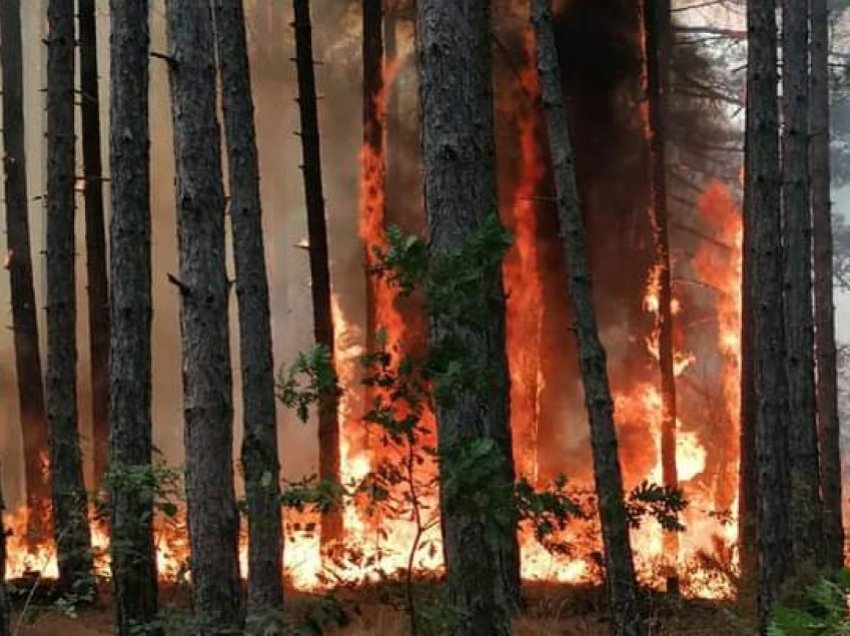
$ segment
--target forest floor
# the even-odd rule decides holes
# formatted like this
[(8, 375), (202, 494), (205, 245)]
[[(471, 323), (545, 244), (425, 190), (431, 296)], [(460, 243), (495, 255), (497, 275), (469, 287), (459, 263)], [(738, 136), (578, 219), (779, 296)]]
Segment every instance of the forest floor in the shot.
[[(526, 588), (527, 608), (514, 622), (514, 636), (562, 635), (567, 636), (609, 636), (603, 592), (600, 588), (586, 588), (557, 585), (533, 585)], [(104, 588), (94, 605), (79, 610), (75, 617), (58, 605), (44, 598), (33, 598), (27, 603), (25, 596), (13, 600), (12, 636), (94, 636), (114, 633), (112, 622), (114, 617), (108, 588)], [(716, 601), (673, 599), (653, 597), (651, 611), (651, 633), (655, 636), (739, 636), (744, 632), (731, 604)], [(388, 597), (372, 588), (358, 591), (346, 590), (338, 596), (338, 607), (344, 608), (348, 623), (344, 626), (331, 626), (312, 633), (330, 636), (407, 636), (410, 632), (407, 614), (379, 601)], [(306, 616), (316, 617), (327, 612), (326, 604), (318, 597), (292, 592), (288, 598), (287, 614), (289, 619), (299, 620)], [(186, 591), (165, 588), (162, 592), (162, 604), (176, 614), (186, 612)], [(172, 634), (185, 633), (175, 624)]]

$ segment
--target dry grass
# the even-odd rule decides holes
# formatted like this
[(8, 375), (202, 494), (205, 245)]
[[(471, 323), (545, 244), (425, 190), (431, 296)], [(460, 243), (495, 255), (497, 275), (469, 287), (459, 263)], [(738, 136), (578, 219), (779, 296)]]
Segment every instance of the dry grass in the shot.
[[(514, 636), (610, 636), (603, 591), (598, 588), (545, 585), (533, 585), (526, 588), (527, 605), (523, 613), (514, 620)], [(733, 617), (733, 609), (730, 605), (713, 601), (672, 600), (656, 595), (650, 601), (650, 636), (740, 636), (744, 633)], [(379, 593), (374, 589), (345, 592), (342, 600), (351, 622), (344, 627), (329, 629), (325, 632), (330, 636), (409, 636), (407, 615), (379, 602)], [(83, 610), (77, 619), (69, 618), (44, 605), (29, 609), (29, 618), (18, 632), (17, 636), (97, 636), (114, 633), (112, 626), (113, 612), (106, 589), (94, 607)], [(310, 612), (319, 605), (315, 597), (293, 593), (289, 598), (287, 613), (295, 617)], [(184, 604), (185, 599), (172, 591), (163, 590), (164, 601)]]

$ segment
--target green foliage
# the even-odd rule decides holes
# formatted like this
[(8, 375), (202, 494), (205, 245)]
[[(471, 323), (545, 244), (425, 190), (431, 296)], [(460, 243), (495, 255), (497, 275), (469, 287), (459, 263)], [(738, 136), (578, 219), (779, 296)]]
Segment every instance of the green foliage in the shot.
[(688, 506), (681, 489), (668, 486), (662, 486), (644, 481), (630, 492), (626, 498), (626, 511), (630, 525), (634, 528), (640, 528), (643, 518), (650, 517), (656, 520), (665, 530), (679, 532), (685, 529), (679, 520), (679, 516)]
[(306, 422), (309, 416), (309, 407), (314, 404), (322, 404), (325, 399), (337, 397), (340, 393), (336, 374), (330, 352), (324, 345), (315, 345), (305, 353), (300, 353), (286, 374), (280, 373), (277, 383), (277, 395), (284, 405), (295, 410), (298, 417), (302, 422)]
[(534, 530), (536, 540), (551, 552), (559, 554), (567, 554), (571, 551), (569, 544), (557, 538), (558, 534), (566, 530), (571, 519), (586, 519), (588, 515), (584, 509), (567, 490), (567, 478), (560, 475), (548, 490), (537, 490), (523, 477), (515, 484), (514, 497), (518, 512), (519, 522), (530, 522)]
[(768, 636), (835, 636), (850, 635), (850, 617), (848, 613), (848, 595), (850, 595), (850, 570), (846, 570), (833, 577), (822, 577), (815, 583), (808, 587), (802, 600), (792, 606), (779, 605), (774, 608), (772, 621), (767, 630)]
[(326, 512), (340, 507), (346, 490), (337, 482), (327, 479), (321, 479), (315, 474), (300, 480), (292, 481), (284, 481), (280, 497), (282, 506), (302, 512), (306, 510), (313, 510), (319, 512)]

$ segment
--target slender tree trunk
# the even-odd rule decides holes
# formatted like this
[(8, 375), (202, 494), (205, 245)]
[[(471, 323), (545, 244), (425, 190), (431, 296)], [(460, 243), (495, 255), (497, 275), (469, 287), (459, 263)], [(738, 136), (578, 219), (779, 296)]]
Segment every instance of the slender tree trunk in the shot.
[(174, 281), (180, 292), (183, 365), (187, 503), (196, 634), (242, 633), (242, 615), (238, 557), (238, 515), (235, 498), (232, 452), (232, 385), (228, 330), (228, 284), (225, 260), (225, 203), (222, 183), (220, 130), (216, 114), (216, 75), (211, 5), (193, 0), (168, 0), (166, 10), (171, 59), (169, 63), (176, 172), (180, 277)]
[(240, 351), (243, 391), (244, 435), (242, 450), (242, 461), (248, 509), (249, 541), (248, 621), (251, 626), (262, 632), (263, 622), (272, 613), (281, 609), (283, 598), (282, 533), (280, 499), (280, 469), (278, 451), (269, 292), (265, 260), (254, 111), (242, 0), (215, 0), (216, 33), (230, 181), (230, 213), (233, 235), (239, 317)]
[(148, 473), (152, 470), (151, 367), (151, 326), (152, 320), (150, 171), (148, 103), (149, 71), (149, 43), (148, 0), (111, 0), (110, 79), (110, 151), (112, 212), (110, 222), (111, 266), (109, 307), (111, 312), (109, 387), (110, 469), (115, 475), (109, 484), (111, 499), (111, 559), (118, 635), (127, 636), (137, 633), (138, 625), (151, 624), (157, 617), (157, 577), (153, 530), (153, 487), (125, 477), (130, 473)]
[(51, 0), (48, 5), (47, 121), (48, 167), (47, 200), (47, 309), (48, 349), (46, 383), (46, 403), (50, 436), (54, 524), (60, 580), (63, 589), (79, 593), (92, 571), (91, 543), (77, 423), (77, 399), (76, 390), (77, 368), (74, 217), (75, 211), (74, 56), (74, 0)]
[[(326, 347), (334, 361), (334, 338), (327, 229), (321, 170), (321, 157), (309, 0), (293, 0), (295, 19), (296, 53), (303, 162), (302, 169), (306, 200), (315, 344)], [(319, 408), (319, 471), (322, 478), (336, 482), (340, 480), (340, 446), (336, 396), (326, 396)], [(341, 539), (343, 530), (341, 510), (333, 510), (324, 514), (321, 523), (321, 539), (322, 545)]]
[(837, 570), (844, 566), (844, 533), (842, 513), (842, 494), (839, 416), (838, 412), (837, 365), (835, 339), (835, 314), (833, 296), (833, 243), (831, 219), (829, 130), (830, 126), (829, 93), (829, 29), (827, 0), (811, 0), (811, 169), (814, 252), (815, 336), (817, 379), (817, 391), (816, 398), (820, 447), (820, 473), (824, 512), (825, 560), (828, 567)]
[(751, 229), (752, 267), (747, 293), (752, 310), (754, 353), (752, 368), (746, 362), (742, 367), (755, 369), (755, 394), (757, 398), (755, 432), (758, 484), (758, 553), (759, 571), (758, 604), (760, 622), (765, 623), (788, 571), (791, 542), (788, 513), (789, 484), (786, 421), (788, 404), (784, 354), (785, 343), (783, 313), (780, 195), (781, 182), (778, 125), (776, 0), (750, 0), (747, 6), (749, 38), (747, 85), (747, 151), (745, 171), (746, 204), (745, 225)]
[[(661, 439), (662, 477), (665, 486), (676, 488), (678, 484), (676, 453), (677, 444), (676, 439), (677, 414), (673, 332), (671, 272), (667, 202), (666, 165), (666, 123), (669, 96), (668, 91), (671, 44), (671, 13), (670, 0), (644, 0), (644, 23), (646, 38), (647, 83), (649, 107), (649, 137), (651, 184), (650, 206), (654, 237), (656, 283), (659, 304), (656, 327), (662, 398)], [(664, 536), (664, 548), (668, 569), (668, 590), (674, 593), (678, 592), (677, 569), (679, 548), (678, 533), (668, 531)]]
[(97, 45), (97, 27), (95, 13), (95, 0), (80, 0), (78, 5), (82, 118), (82, 146), (83, 156), (87, 267), (87, 285), (89, 309), (89, 327), (93, 433), (94, 484), (97, 489), (106, 470), (109, 439), (108, 404), (108, 374), (109, 330), (108, 290), (101, 149), (100, 108)]
[(377, 314), (377, 306), (380, 281), (368, 270), (377, 264), (374, 240), (383, 235), (385, 219), (385, 126), (386, 122), (385, 105), (383, 15), (383, 0), (362, 0), (363, 122), (363, 145), (361, 157), (361, 190), (360, 230), (365, 249), (366, 277), (366, 332), (367, 351), (375, 351), (375, 333), (381, 326)]
[(627, 520), (612, 401), (607, 372), (605, 350), (599, 338), (581, 209), (574, 175), (574, 162), (567, 123), (567, 115), (561, 91), (560, 71), (549, 0), (532, 0), (532, 14), (537, 41), (537, 66), (540, 77), (543, 105), (547, 127), (556, 188), (558, 212), (566, 262), (569, 273), (569, 291), (574, 312), (582, 378), (591, 432), (595, 476), (604, 545), (606, 578), (609, 595), (614, 632), (619, 635), (638, 635), (644, 632), (638, 606), (635, 574)]
[(789, 515), (794, 563), (797, 569), (823, 562), (823, 511), (820, 492), (816, 412), (813, 307), (812, 294), (812, 225), (809, 168), (809, 73), (808, 20), (809, 0), (782, 0), (783, 20), (783, 148), (784, 274), (785, 296), (784, 301), (789, 405), (788, 454), (790, 477), (790, 497), (788, 505), (793, 514)]
[[(490, 4), (488, 0), (422, 0), (417, 3), (425, 183), (426, 218), (429, 232), (429, 258), (434, 265), (465, 243), (470, 235), (497, 216), (493, 106), (491, 74)], [(495, 487), (512, 488), (514, 473), (509, 420), (507, 363), (505, 349), (504, 294), (499, 264), (484, 271), (473, 302), (490, 308), (487, 325), (474, 327), (439, 307), (429, 306), (429, 345), (437, 350), (447, 342), (461, 342), (473, 368), (480, 366), (493, 380), (486, 387), (457, 389), (461, 394), (449, 400), (437, 399), (437, 410), (441, 480), (452, 477), (451, 452), (486, 438), (494, 441), (500, 461), (492, 476)], [(500, 527), (499, 537), (484, 529), (493, 522), (453, 505), (444, 492), (441, 504), (443, 536), (449, 592), (462, 617), (456, 634), (493, 635), (510, 634), (510, 612), (519, 599), (519, 561), (515, 527), (511, 522)]]
[(26, 497), (28, 508), (28, 534), (34, 542), (40, 541), (50, 529), (41, 526), (48, 516), (44, 513), (50, 497), (49, 473), (43, 467), (48, 451), (48, 437), (43, 388), (29, 227), (24, 117), (21, 12), (21, 0), (1, 0), (0, 5), (0, 27), (2, 70), (3, 135), (7, 240), (10, 257), (8, 267), (10, 275), (16, 373), (25, 465)]

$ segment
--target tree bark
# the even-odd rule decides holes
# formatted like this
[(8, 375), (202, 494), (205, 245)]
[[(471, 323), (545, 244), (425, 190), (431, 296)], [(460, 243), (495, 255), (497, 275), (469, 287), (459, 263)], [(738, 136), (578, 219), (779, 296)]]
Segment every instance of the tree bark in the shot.
[(80, 0), (78, 5), (82, 118), (82, 148), (85, 185), (84, 191), (87, 265), (87, 287), (89, 308), (90, 374), (92, 401), (94, 485), (97, 489), (106, 470), (109, 440), (108, 403), (108, 384), (109, 320), (107, 266), (103, 194), (103, 172), (101, 154), (100, 108), (97, 45), (97, 27), (95, 13), (95, 0)]
[(789, 486), (786, 417), (788, 404), (785, 366), (780, 203), (781, 181), (779, 147), (779, 120), (777, 90), (777, 33), (775, 0), (751, 0), (747, 6), (749, 38), (748, 55), (745, 187), (747, 191), (744, 226), (752, 231), (751, 246), (752, 269), (748, 287), (744, 291), (751, 302), (754, 355), (751, 368), (746, 361), (742, 369), (754, 368), (754, 390), (757, 397), (755, 435), (758, 482), (758, 553), (759, 573), (758, 598), (759, 620), (764, 624), (788, 572), (791, 543), (788, 513)]
[(158, 608), (156, 563), (153, 532), (153, 485), (128, 479), (126, 475), (150, 473), (152, 469), (151, 368), (152, 318), (149, 101), (149, 43), (148, 0), (111, 0), (110, 79), (110, 151), (112, 212), (110, 221), (111, 279), (109, 304), (111, 315), (109, 383), (110, 470), (115, 475), (109, 482), (111, 501), (111, 559), (118, 635), (127, 636), (137, 633), (138, 625), (149, 625), (157, 619)]
[(232, 385), (228, 327), (228, 283), (225, 261), (225, 203), (222, 183), (220, 130), (216, 114), (216, 74), (211, 6), (194, 0), (168, 0), (166, 10), (170, 55), (169, 65), (176, 174), (175, 188), (178, 222), (180, 314), (182, 339), (186, 466), (186, 485), (194, 610), (197, 623), (196, 634), (242, 633), (242, 615), (238, 558), (238, 515), (235, 498), (232, 453)]
[[(448, 254), (464, 245), (469, 236), (498, 214), (496, 193), (494, 124), (491, 73), (490, 4), (488, 0), (421, 0), (417, 5), (422, 126), (425, 173), (426, 220), (429, 233), (429, 260), (436, 265)], [(489, 308), (488, 324), (475, 328), (440, 307), (429, 306), (429, 345), (437, 350), (447, 342), (462, 343), (469, 359), (493, 379), (486, 387), (461, 389), (451, 400), (436, 400), (441, 480), (451, 477), (453, 469), (445, 459), (451, 451), (482, 439), (492, 439), (501, 460), (492, 477), (496, 487), (510, 488), (514, 478), (509, 417), (507, 366), (505, 348), (505, 312), (501, 270), (498, 264), (483, 271), (475, 299), (464, 299)], [(519, 600), (519, 556), (514, 523), (499, 526), (497, 538), (484, 530), (493, 523), (474, 513), (455, 508), (443, 493), (441, 504), (443, 535), (449, 592), (462, 618), (456, 634), (489, 635), (510, 634), (510, 612)]]
[(542, 101), (547, 127), (555, 181), (560, 229), (569, 276), (569, 291), (574, 312), (581, 373), (590, 425), (596, 487), (597, 491), (605, 557), (606, 583), (608, 589), (614, 632), (619, 635), (636, 635), (645, 633), (638, 606), (635, 574), (627, 520), (612, 401), (606, 366), (606, 353), (599, 338), (581, 209), (574, 173), (574, 162), (567, 123), (566, 111), (561, 91), (560, 71), (549, 0), (532, 0), (532, 15), (537, 41), (537, 65), (542, 91)]
[(0, 5), (0, 35), (1, 39), (3, 131), (6, 219), (15, 357), (20, 418), (23, 442), (29, 538), (37, 543), (50, 531), (40, 523), (48, 519), (45, 512), (50, 496), (49, 474), (43, 467), (48, 451), (48, 435), (45, 411), (41, 363), (28, 215), (29, 209), (25, 144), (21, 10), (20, 0), (1, 0)]
[(823, 511), (820, 490), (816, 412), (813, 307), (812, 294), (812, 225), (809, 168), (809, 73), (808, 22), (809, 0), (783, 0), (783, 71), (782, 75), (783, 141), (782, 155), (783, 173), (782, 195), (783, 203), (786, 366), (789, 399), (788, 454), (790, 481), (789, 517), (795, 569), (809, 567), (823, 562)]
[[(334, 332), (331, 301), (331, 288), (327, 228), (321, 169), (321, 156), (309, 0), (293, 0), (300, 119), (303, 162), (302, 169), (306, 199), (314, 331), (315, 342), (328, 350), (331, 360), (334, 360)], [(326, 396), (319, 405), (319, 470), (320, 478), (340, 482), (340, 438), (336, 396)], [(321, 524), (321, 543), (325, 546), (342, 538), (343, 524), (341, 511), (336, 509), (324, 513)]]
[(92, 572), (91, 540), (77, 424), (77, 398), (76, 391), (77, 369), (74, 218), (75, 212), (74, 56), (74, 0), (51, 0), (48, 4), (47, 119), (48, 169), (47, 186), (47, 343), (46, 404), (50, 437), (54, 530), (61, 588), (80, 593)]
[(262, 632), (264, 620), (268, 620), (270, 614), (281, 609), (283, 598), (282, 530), (280, 500), (280, 469), (278, 451), (269, 292), (265, 258), (254, 111), (242, 0), (215, 0), (217, 50), (228, 157), (230, 192), (230, 215), (233, 235), (239, 322), (244, 430), (242, 461), (248, 510), (249, 542), (248, 623)]
[[(670, 254), (667, 204), (666, 163), (666, 121), (668, 109), (668, 90), (671, 43), (671, 11), (670, 0), (644, 0), (644, 21), (646, 44), (647, 81), (649, 109), (649, 142), (651, 182), (650, 213), (654, 233), (655, 271), (659, 304), (655, 329), (658, 340), (658, 358), (660, 371), (662, 407), (661, 422), (661, 443), (662, 479), (665, 486), (678, 488), (676, 449), (677, 405), (674, 353)], [(678, 532), (665, 532), (664, 539), (668, 584), (672, 593), (677, 591), (677, 570), (679, 547)]]
[(811, 176), (814, 252), (815, 340), (817, 379), (816, 399), (820, 448), (820, 473), (824, 513), (825, 564), (838, 571), (844, 564), (844, 533), (842, 511), (842, 492), (837, 370), (835, 338), (835, 313), (833, 295), (833, 242), (831, 217), (829, 71), (829, 28), (827, 0), (811, 0), (811, 141), (810, 172)]

